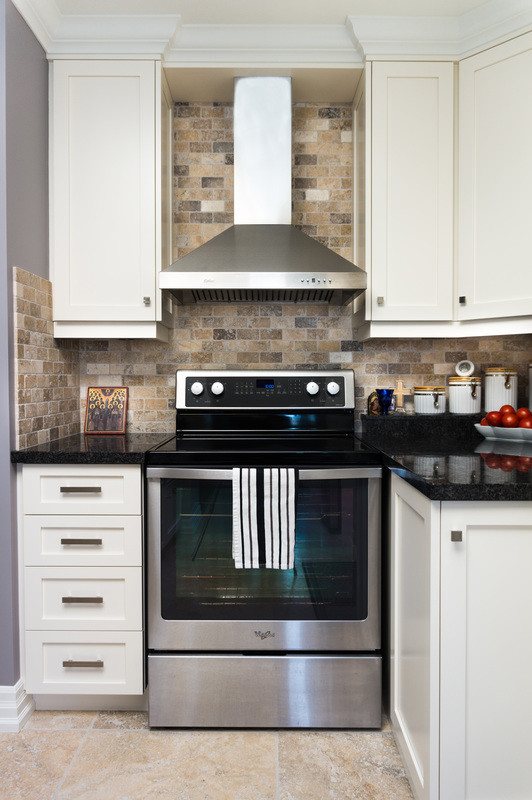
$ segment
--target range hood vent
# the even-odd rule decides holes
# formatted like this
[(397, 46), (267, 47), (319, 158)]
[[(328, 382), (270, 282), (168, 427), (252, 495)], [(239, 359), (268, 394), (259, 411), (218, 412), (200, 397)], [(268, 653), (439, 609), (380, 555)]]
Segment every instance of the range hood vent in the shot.
[(366, 273), (347, 260), (291, 225), (291, 90), (289, 78), (237, 78), (235, 82), (234, 127), (235, 149), (235, 225), (175, 262), (159, 275), (159, 287), (170, 291), (181, 304), (204, 302), (312, 302), (345, 304), (365, 290), (367, 283)]

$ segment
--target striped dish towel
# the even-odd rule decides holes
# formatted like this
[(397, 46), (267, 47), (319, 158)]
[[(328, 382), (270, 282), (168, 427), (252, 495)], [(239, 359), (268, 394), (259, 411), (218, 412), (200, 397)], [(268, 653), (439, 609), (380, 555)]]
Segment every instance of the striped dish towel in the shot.
[(294, 569), (295, 526), (296, 470), (292, 468), (233, 468), (233, 526), (232, 553), (236, 568), (259, 568)]

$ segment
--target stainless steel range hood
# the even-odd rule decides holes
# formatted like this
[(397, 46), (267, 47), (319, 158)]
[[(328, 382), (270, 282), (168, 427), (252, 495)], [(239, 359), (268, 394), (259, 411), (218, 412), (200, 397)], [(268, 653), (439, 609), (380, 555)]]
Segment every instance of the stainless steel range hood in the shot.
[(235, 151), (235, 225), (175, 262), (159, 275), (159, 287), (170, 291), (180, 303), (244, 301), (286, 301), (346, 303), (366, 289), (367, 280), (365, 272), (291, 225), (291, 95), (289, 78), (240, 78), (235, 80), (234, 125)]

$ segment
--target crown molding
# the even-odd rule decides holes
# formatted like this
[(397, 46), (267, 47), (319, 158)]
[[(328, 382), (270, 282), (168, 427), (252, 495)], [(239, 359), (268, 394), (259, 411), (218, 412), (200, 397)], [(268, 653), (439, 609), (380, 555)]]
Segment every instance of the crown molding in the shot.
[(98, 57), (127, 55), (162, 58), (178, 37), (181, 20), (180, 15), (66, 15), (59, 12), (53, 0), (13, 0), (15, 5), (45, 50), (49, 58), (83, 55), (90, 55)]
[(469, 12), (459, 16), (348, 16), (344, 25), (182, 25), (180, 15), (62, 15), (53, 0), (12, 0), (30, 27), (50, 58), (79, 57), (123, 57), (163, 58), (166, 65), (197, 64), (281, 64), (321, 65), (331, 64), (360, 66), (366, 58), (406, 57), (461, 58), (510, 36), (525, 32), (532, 27), (532, 0), (489, 0)]
[(409, 17), (405, 16), (348, 16), (345, 23), (356, 46), (363, 57), (392, 56), (442, 56), (462, 58), (477, 49), (488, 47), (509, 36), (524, 32), (532, 26), (532, 0), (489, 0), (480, 6), (460, 16)]
[(244, 62), (248, 64), (259, 63), (280, 63), (317, 64), (330, 63), (356, 65), (362, 65), (361, 55), (355, 48), (349, 29), (344, 25), (198, 25), (183, 25), (165, 57), (165, 64), (194, 63), (227, 63)]

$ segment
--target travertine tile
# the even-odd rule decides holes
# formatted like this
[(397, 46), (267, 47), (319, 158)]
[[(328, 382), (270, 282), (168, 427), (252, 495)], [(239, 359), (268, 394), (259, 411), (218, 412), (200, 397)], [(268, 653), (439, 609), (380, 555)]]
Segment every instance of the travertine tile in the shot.
[(96, 719), (96, 712), (92, 711), (43, 711), (35, 711), (26, 725), (23, 731), (38, 730), (55, 730), (53, 731), (81, 730), (88, 729)]
[(0, 761), (2, 768), (0, 783), (0, 800), (50, 800), (57, 789), (85, 735), (82, 731), (55, 732), (31, 730), (15, 734), (4, 733), (0, 734)]
[(113, 730), (131, 730), (148, 729), (148, 718), (146, 712), (101, 711), (96, 715), (92, 729)]
[(334, 731), (330, 732), (311, 731), (307, 732), (283, 732), (279, 734), (279, 800), (412, 800), (413, 797), (396, 747), (391, 733), (347, 732)]
[(149, 800), (264, 800), (276, 800), (276, 776), (277, 734), (268, 732), (248, 731), (171, 731), (118, 732), (91, 731), (73, 764), (56, 800)]

